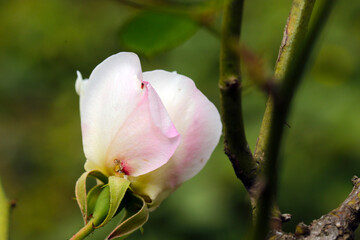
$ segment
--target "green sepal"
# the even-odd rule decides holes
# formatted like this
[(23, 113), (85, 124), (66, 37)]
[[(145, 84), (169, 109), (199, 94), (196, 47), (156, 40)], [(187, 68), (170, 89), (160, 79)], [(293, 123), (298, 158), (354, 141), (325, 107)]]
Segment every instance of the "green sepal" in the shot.
[(107, 183), (107, 178), (104, 174), (99, 171), (94, 170), (92, 171), (88, 171), (82, 174), (78, 180), (77, 179), (75, 190), (76, 199), (80, 209), (85, 225), (88, 221), (88, 215), (87, 217), (88, 209), (87, 211), (88, 206), (87, 202), (86, 181), (88, 177), (88, 176), (92, 176), (100, 180), (104, 183)]
[(87, 197), (87, 215), (89, 221), (90, 216), (93, 214), (96, 203), (99, 196), (101, 192), (104, 187), (104, 186), (102, 183), (101, 185), (97, 185), (95, 186), (88, 192)]
[(121, 202), (123, 199), (128, 188), (129, 188), (130, 182), (129, 180), (116, 176), (111, 176), (108, 178), (110, 182), (108, 182), (110, 198), (109, 199), (109, 208), (108, 213), (104, 221), (99, 225), (95, 225), (97, 229), (103, 226), (111, 220), (114, 216), (116, 214)]
[(149, 213), (147, 205), (143, 198), (133, 193), (129, 193), (129, 197), (125, 207), (125, 216), (121, 222), (113, 231), (107, 238), (109, 240), (119, 238), (124, 238), (135, 231), (142, 228), (143, 225), (148, 221)]
[(101, 224), (107, 216), (109, 211), (110, 206), (109, 201), (110, 203), (110, 190), (109, 185), (104, 185), (101, 189), (101, 190), (100, 194), (99, 194), (94, 207), (94, 212), (93, 210), (92, 216), (90, 220), (95, 228)]

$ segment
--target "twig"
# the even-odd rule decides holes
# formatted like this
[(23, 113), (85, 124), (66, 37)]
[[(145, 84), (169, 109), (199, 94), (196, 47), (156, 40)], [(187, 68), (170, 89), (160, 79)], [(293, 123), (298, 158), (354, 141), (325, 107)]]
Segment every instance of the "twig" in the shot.
[(243, 7), (243, 0), (232, 0), (227, 2), (224, 10), (220, 58), (220, 75), (219, 86), (221, 95), (222, 115), (222, 120), (224, 128), (225, 148), (225, 152), (229, 158), (233, 166), (236, 175), (243, 183), (247, 190), (252, 188), (256, 178), (256, 165), (246, 139), (243, 121), (241, 101), (241, 93), (242, 85), (240, 73), (240, 57), (238, 51), (240, 40), (241, 23)]
[[(289, 71), (295, 57), (297, 50), (305, 39), (309, 22), (314, 4), (314, 0), (294, 0), (292, 6), (284, 31), (284, 34), (275, 68), (274, 82), (269, 84), (269, 91), (270, 95), (267, 104), (259, 135), (254, 154), (254, 156), (259, 165), (259, 168), (263, 168), (265, 158), (269, 162), (264, 177), (257, 179), (262, 185), (256, 190), (258, 195), (261, 195), (258, 205), (262, 205), (256, 210), (257, 220), (254, 229), (254, 239), (264, 239), (268, 231), (269, 226), (268, 217), (272, 206), (277, 209), (274, 199), (276, 196), (277, 174), (277, 156), (282, 136), (283, 126), (286, 121), (287, 107), (274, 107), (274, 100), (277, 86), (284, 81), (285, 74)], [(281, 228), (281, 219), (279, 210), (272, 212), (273, 222), (277, 222), (277, 229)], [(270, 134), (272, 137), (270, 141)], [(268, 151), (265, 156), (266, 150)]]
[[(275, 68), (274, 79), (274, 83), (273, 91), (276, 86), (275, 84), (279, 84), (284, 81), (284, 76), (290, 69), (290, 64), (294, 65), (293, 62), (296, 53), (296, 49), (298, 49), (304, 41), (307, 33), (308, 25), (315, 0), (294, 0), (292, 6), (284, 31), (283, 39), (280, 48)], [(268, 142), (270, 130), (269, 125), (271, 121), (271, 116), (273, 112), (273, 99), (271, 94), (268, 100), (259, 135), (254, 155), (255, 159), (262, 165), (265, 156), (265, 149)], [(268, 90), (272, 91), (271, 88)]]
[[(255, 225), (254, 239), (258, 240), (266, 238), (269, 228), (269, 218), (271, 209), (276, 196), (277, 184), (278, 156), (285, 124), (293, 96), (303, 74), (315, 42), (332, 6), (333, 0), (329, 0), (319, 7), (319, 15), (314, 21), (314, 26), (305, 39), (301, 38), (298, 34), (304, 35), (306, 31), (302, 29), (306, 27), (311, 15), (314, 0), (294, 0), (291, 12), (285, 32), (285, 37), (280, 52), (279, 64), (283, 56), (288, 59), (287, 65), (277, 67), (277, 71), (281, 77), (277, 79), (279, 86), (271, 91), (271, 110), (265, 118), (265, 130), (267, 137), (262, 139), (264, 145), (261, 146), (264, 160), (264, 170), (263, 187), (258, 200), (258, 214)], [(295, 44), (294, 48), (289, 52), (287, 57), (285, 49), (288, 41), (290, 45)], [(296, 42), (291, 44), (291, 33), (297, 33), (292, 40)]]

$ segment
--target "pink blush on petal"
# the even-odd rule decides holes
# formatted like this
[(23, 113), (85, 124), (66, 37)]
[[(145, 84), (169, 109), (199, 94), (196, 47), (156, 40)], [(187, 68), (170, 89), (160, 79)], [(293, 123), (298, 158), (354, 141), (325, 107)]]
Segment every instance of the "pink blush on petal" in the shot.
[(165, 134), (168, 136), (171, 136), (172, 137), (180, 135), (176, 129), (174, 125), (172, 125), (172, 127), (171, 125)]
[(126, 161), (121, 161), (122, 172), (126, 175), (129, 175), (127, 176), (131, 175), (131, 168), (127, 163), (126, 165)]
[(127, 175), (127, 176), (130, 175), (130, 171), (131, 167), (127, 164), (125, 163), (127, 162), (122, 160), (116, 159), (112, 161), (114, 165), (113, 169), (115, 173), (116, 174), (120, 176)]

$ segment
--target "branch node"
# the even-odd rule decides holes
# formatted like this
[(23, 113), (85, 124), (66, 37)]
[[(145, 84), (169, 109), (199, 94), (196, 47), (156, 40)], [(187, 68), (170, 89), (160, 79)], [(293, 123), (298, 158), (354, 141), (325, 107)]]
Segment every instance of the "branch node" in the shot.
[(289, 222), (291, 220), (292, 216), (292, 215), (288, 213), (283, 213), (285, 214), (281, 214), (281, 217), (280, 215), (282, 223)]
[(10, 202), (10, 206), (12, 210), (13, 209), (17, 206), (17, 202), (15, 200), (11, 200)]
[(238, 89), (240, 84), (239, 82), (240, 82), (238, 77), (232, 76), (227, 78), (225, 84), (227, 89), (231, 91), (232, 90), (236, 90)]
[(309, 236), (310, 234), (310, 227), (304, 223), (302, 222), (301, 222), (296, 226), (295, 235), (298, 236)]
[(351, 181), (352, 181), (353, 186), (355, 186), (360, 183), (360, 178), (355, 175), (353, 176)]

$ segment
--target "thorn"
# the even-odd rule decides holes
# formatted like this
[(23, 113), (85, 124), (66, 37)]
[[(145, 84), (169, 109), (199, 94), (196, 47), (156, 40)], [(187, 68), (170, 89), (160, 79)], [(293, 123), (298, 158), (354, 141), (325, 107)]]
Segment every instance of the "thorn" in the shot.
[(89, 221), (93, 216), (92, 212), (88, 217), (87, 215), (87, 220)]
[(17, 204), (15, 200), (11, 200), (10, 203), (11, 210), (12, 209), (14, 209), (15, 208)]
[(292, 217), (292, 215), (287, 213), (283, 214), (281, 214), (281, 218), (280, 216), (282, 222), (284, 223), (290, 221)]
[(286, 122), (283, 123), (289, 128), (291, 128), (291, 126)]
[(359, 178), (359, 176), (358, 178), (355, 174), (352, 178), (352, 183), (354, 186), (360, 181)]

